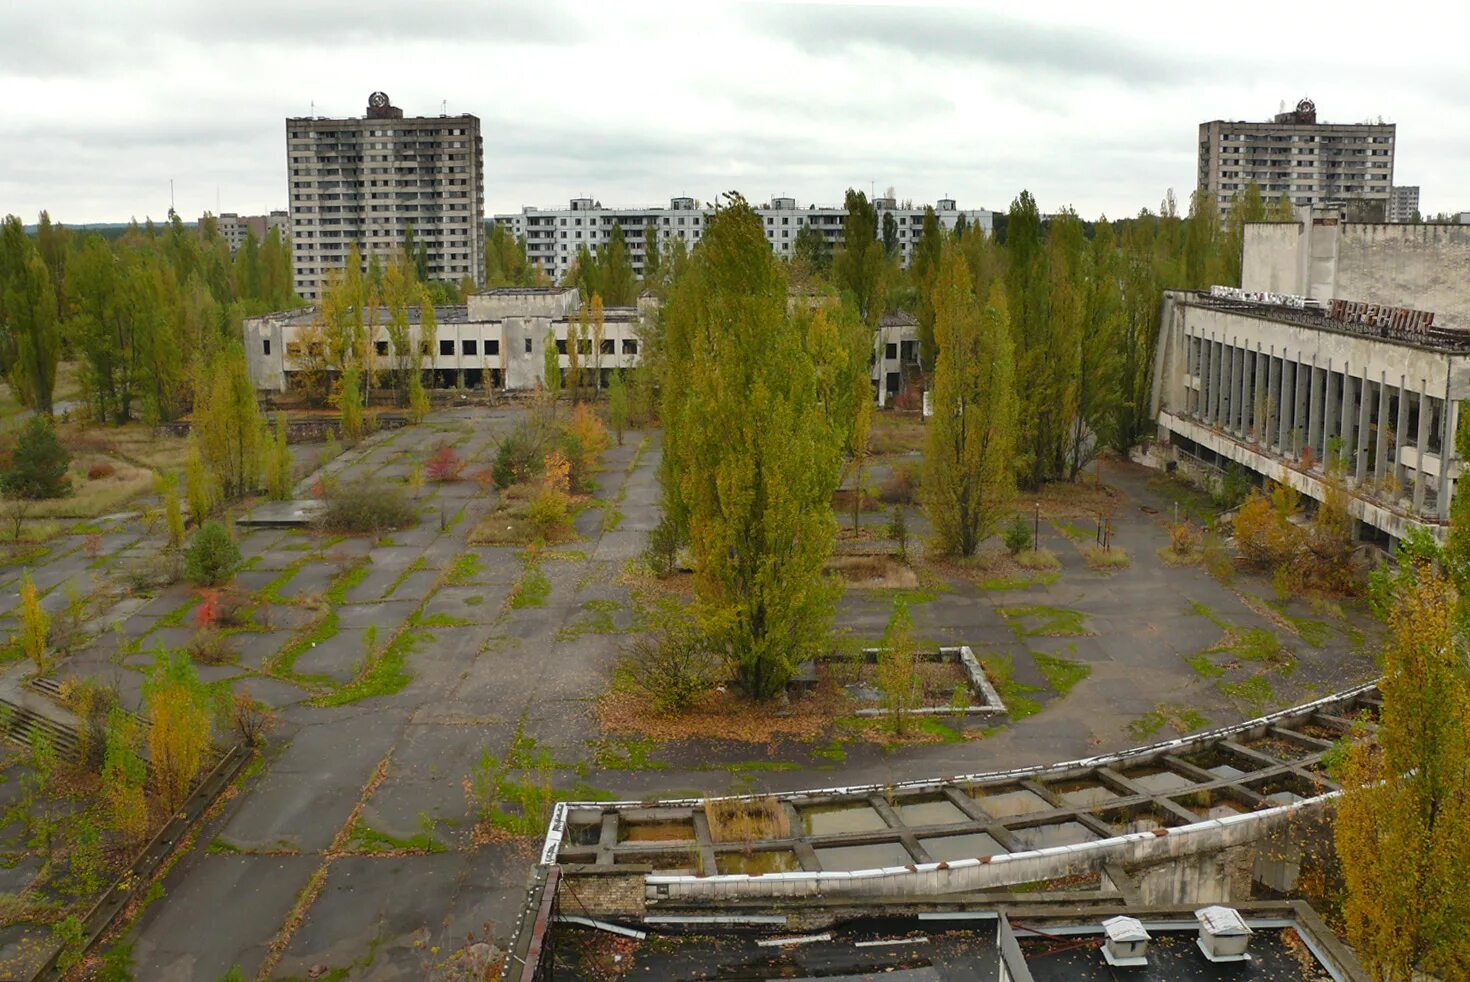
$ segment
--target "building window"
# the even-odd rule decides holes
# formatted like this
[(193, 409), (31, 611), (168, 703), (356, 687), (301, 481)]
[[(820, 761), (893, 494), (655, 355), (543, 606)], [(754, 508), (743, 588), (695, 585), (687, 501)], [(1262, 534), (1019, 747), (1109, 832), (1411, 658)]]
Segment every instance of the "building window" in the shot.
[(898, 345), (895, 343), (888, 343), (885, 347), (885, 358), (890, 360), (898, 358)]
[(564, 355), (567, 353), (567, 343), (565, 339), (560, 339), (555, 342), (558, 353)]
[(375, 341), (375, 351), (378, 356), (388, 356), (388, 342), (384, 340)]
[(441, 339), (439, 343), (439, 354), (442, 356), (452, 356), (454, 353), (454, 344), (452, 339)]
[(271, 353), (271, 342), (269, 338), (265, 338), (263, 341), (263, 354), (268, 357)]
[(638, 340), (626, 339), (622, 343), (622, 350), (624, 355), (636, 355), (638, 352)]
[(478, 344), (476, 340), (472, 339), (466, 339), (462, 341), (462, 354), (468, 356), (473, 356), (477, 355)]
[(616, 349), (615, 347), (616, 343), (613, 339), (604, 339), (601, 344), (601, 353), (606, 354), (616, 354)]
[(533, 340), (528, 337), (524, 341), (525, 354), (531, 354), (533, 350)]
[(499, 356), (499, 343), (498, 339), (485, 339), (484, 346), (484, 353), (488, 356), (494, 355)]

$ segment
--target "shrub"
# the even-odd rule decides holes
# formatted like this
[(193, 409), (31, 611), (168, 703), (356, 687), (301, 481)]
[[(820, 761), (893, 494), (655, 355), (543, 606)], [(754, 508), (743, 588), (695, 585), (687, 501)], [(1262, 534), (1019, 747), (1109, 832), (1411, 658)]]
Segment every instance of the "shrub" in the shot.
[(527, 426), (523, 425), (510, 433), (500, 441), (492, 468), (492, 476), (498, 488), (505, 489), (514, 484), (530, 480), (540, 474), (544, 463), (544, 457), (540, 448), (540, 441)]
[(241, 553), (222, 523), (211, 519), (203, 524), (190, 541), (185, 557), (185, 574), (191, 583), (201, 586), (218, 586), (228, 581), (241, 561)]
[(246, 744), (253, 747), (258, 746), (263, 742), (264, 732), (274, 720), (274, 714), (270, 707), (249, 694), (248, 688), (243, 687), (234, 694), (230, 704), (230, 725)]
[(625, 653), (624, 663), (628, 676), (635, 685), (644, 692), (660, 712), (677, 713), (689, 707), (699, 695), (711, 688), (718, 678), (718, 661), (710, 651), (706, 640), (692, 620), (671, 604), (659, 611), (657, 627), (630, 643)]
[(894, 463), (888, 476), (881, 484), (878, 495), (879, 500), (888, 504), (904, 503), (911, 504), (917, 500), (919, 477), (917, 468), (912, 465)]
[(1200, 547), (1201, 535), (1198, 529), (1186, 519), (1170, 525), (1169, 530), (1170, 539), (1169, 550), (1175, 557), (1183, 557), (1192, 556)]
[(176, 551), (166, 550), (160, 552), (144, 555), (127, 563), (121, 571), (131, 590), (140, 593), (147, 593), (177, 583), (183, 572), (179, 555)]
[(0, 476), (0, 489), (8, 494), (29, 499), (41, 499), (61, 497), (69, 491), (68, 466), (70, 462), (70, 455), (61, 443), (49, 418), (38, 414), (31, 417), (22, 429), (8, 467)]
[[(557, 449), (552, 451), (552, 455), (557, 455), (566, 462), (566, 488), (569, 493), (585, 493), (591, 489), (591, 481), (597, 458), (597, 453), (588, 449), (575, 434), (569, 430), (563, 434), (557, 442)], [(551, 459), (551, 455), (547, 456), (548, 463)]]
[(196, 663), (210, 665), (220, 665), (233, 663), (239, 656), (231, 636), (216, 628), (200, 628), (189, 641), (188, 648), (190, 656)]
[(569, 434), (574, 437), (588, 456), (598, 454), (610, 447), (611, 441), (599, 417), (585, 404), (580, 404), (574, 409), (567, 429)]
[(425, 465), (425, 473), (429, 481), (437, 483), (458, 481), (466, 465), (464, 461), (451, 446), (441, 444), (435, 448)]
[(902, 504), (895, 504), (885, 533), (896, 542), (898, 549), (898, 554), (901, 561), (907, 561), (909, 533), (905, 510)]
[(324, 509), (318, 520), (319, 526), (326, 530), (345, 533), (362, 533), (371, 534), (386, 530), (405, 528), (416, 523), (417, 513), (399, 486), (366, 479), (359, 479), (335, 484), (325, 490)]
[(569, 530), (570, 509), (568, 496), (563, 492), (551, 486), (543, 486), (532, 499), (527, 508), (527, 517), (538, 539), (548, 542), (554, 541), (565, 535)]
[(111, 463), (105, 462), (99, 462), (91, 466), (88, 471), (87, 476), (89, 480), (99, 480), (112, 476), (116, 473), (116, 469)]
[(1004, 536), (1005, 546), (1010, 555), (1016, 556), (1033, 544), (1033, 529), (1023, 516), (1017, 515), (1007, 527)]

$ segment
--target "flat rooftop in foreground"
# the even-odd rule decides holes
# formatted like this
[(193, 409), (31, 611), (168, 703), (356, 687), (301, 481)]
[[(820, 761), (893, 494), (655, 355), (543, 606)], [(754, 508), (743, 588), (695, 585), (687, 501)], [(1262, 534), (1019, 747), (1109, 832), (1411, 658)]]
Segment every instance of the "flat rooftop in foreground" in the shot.
[(1211, 964), (1195, 943), (1199, 932), (1192, 925), (1176, 930), (1150, 929), (1146, 967), (1115, 967), (1108, 965), (1101, 954), (1101, 932), (1060, 940), (1046, 940), (1029, 937), (1012, 921), (1033, 982), (1197, 982), (1324, 982), (1332, 978), (1293, 926), (1267, 927), (1258, 925), (1250, 941), (1248, 962)]
[(738, 980), (821, 979), (965, 980), (1031, 982), (1343, 982), (1365, 978), (1336, 941), (1322, 937), (1320, 922), (1302, 905), (1275, 905), (1245, 916), (1253, 930), (1246, 962), (1214, 963), (1197, 947), (1198, 928), (1187, 913), (1173, 908), (1152, 919), (1144, 910), (1136, 911), (1151, 935), (1144, 967), (1113, 967), (1104, 960), (1102, 913), (1080, 911), (1058, 921), (1055, 908), (1037, 925), (1020, 909), (1008, 910), (1004, 917), (991, 911), (863, 917), (829, 929), (767, 933), (751, 931), (656, 933), (640, 941), (588, 927), (562, 923), (556, 933), (554, 978), (559, 980), (626, 979), (725, 979)]

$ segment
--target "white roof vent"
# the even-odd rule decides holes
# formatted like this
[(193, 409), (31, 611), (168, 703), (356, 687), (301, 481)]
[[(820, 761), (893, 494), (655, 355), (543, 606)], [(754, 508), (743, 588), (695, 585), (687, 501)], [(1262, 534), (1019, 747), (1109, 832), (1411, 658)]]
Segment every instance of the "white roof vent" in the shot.
[(1108, 937), (1102, 949), (1105, 960), (1110, 966), (1147, 966), (1146, 952), (1150, 936), (1138, 919), (1127, 916), (1117, 916), (1101, 922)]
[(1250, 959), (1247, 949), (1252, 931), (1236, 909), (1216, 905), (1199, 909), (1194, 913), (1200, 925), (1197, 945), (1208, 960), (1216, 963), (1245, 961)]

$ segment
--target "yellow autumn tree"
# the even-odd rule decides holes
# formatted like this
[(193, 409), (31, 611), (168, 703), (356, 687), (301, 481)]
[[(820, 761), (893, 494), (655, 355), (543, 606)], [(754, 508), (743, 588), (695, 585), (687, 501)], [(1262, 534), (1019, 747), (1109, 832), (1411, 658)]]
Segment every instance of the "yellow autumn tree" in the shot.
[(182, 805), (194, 780), (202, 770), (212, 739), (212, 717), (209, 694), (200, 681), (187, 652), (177, 651), (171, 653), (160, 651), (142, 691), (151, 723), (148, 734), (149, 755), (160, 800), (167, 811), (173, 812)]
[(35, 665), (37, 674), (43, 674), (50, 668), (46, 650), (51, 619), (41, 603), (38, 591), (28, 569), (23, 574), (22, 584), (19, 592), (20, 606), (20, 645), (25, 654)]
[(1426, 975), (1442, 979), (1461, 978), (1470, 958), (1470, 736), (1470, 691), (1463, 652), (1457, 642), (1455, 590), (1437, 573), (1423, 569), (1415, 581), (1404, 586), (1393, 609), (1380, 689), (1383, 704), (1376, 742), (1362, 741), (1349, 752), (1334, 829), (1347, 892), (1344, 910), (1349, 939), (1368, 971), (1380, 982), (1406, 982)]

